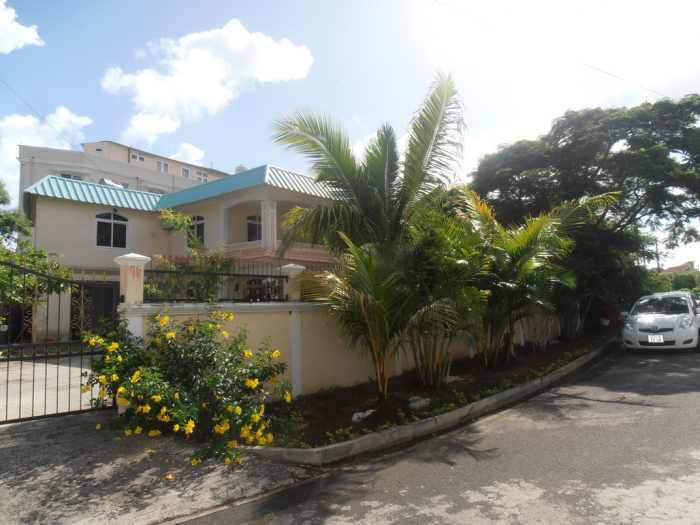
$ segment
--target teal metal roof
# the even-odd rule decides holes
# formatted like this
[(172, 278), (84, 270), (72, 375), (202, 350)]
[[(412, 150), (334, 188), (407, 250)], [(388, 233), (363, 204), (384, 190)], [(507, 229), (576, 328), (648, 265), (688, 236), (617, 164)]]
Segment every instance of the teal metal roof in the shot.
[(84, 181), (74, 180), (52, 175), (45, 177), (24, 190), (24, 194), (31, 194), (46, 197), (63, 199), (91, 204), (97, 204), (120, 208), (148, 211), (156, 211), (158, 202), (161, 197), (159, 194), (115, 187)]
[(295, 192), (323, 198), (332, 199), (332, 189), (325, 184), (317, 182), (312, 178), (302, 174), (268, 165), (264, 165), (232, 175), (207, 183), (192, 187), (162, 196), (156, 208), (172, 208), (203, 200), (217, 197), (224, 194), (252, 187), (265, 185)]

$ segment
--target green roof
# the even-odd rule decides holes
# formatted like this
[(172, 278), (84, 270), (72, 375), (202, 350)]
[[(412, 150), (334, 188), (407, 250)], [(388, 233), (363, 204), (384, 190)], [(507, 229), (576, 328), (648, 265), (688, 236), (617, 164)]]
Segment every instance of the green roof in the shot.
[(24, 190), (24, 194), (31, 194), (46, 197), (70, 200), (90, 204), (97, 204), (120, 208), (147, 211), (156, 211), (158, 202), (162, 195), (159, 194), (122, 188), (101, 184), (65, 178), (51, 175), (43, 178)]
[(264, 185), (304, 194), (328, 199), (332, 199), (332, 191), (330, 187), (322, 183), (317, 182), (311, 177), (295, 172), (268, 165), (263, 165), (207, 183), (185, 189), (162, 196), (156, 208), (173, 208), (199, 201), (217, 197), (224, 194), (247, 188)]

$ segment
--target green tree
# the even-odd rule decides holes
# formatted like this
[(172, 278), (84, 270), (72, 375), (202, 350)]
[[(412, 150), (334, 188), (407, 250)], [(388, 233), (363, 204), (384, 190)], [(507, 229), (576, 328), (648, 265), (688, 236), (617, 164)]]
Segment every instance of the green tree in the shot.
[(449, 180), (454, 172), (454, 163), (461, 150), (463, 121), (461, 108), (453, 81), (449, 76), (438, 75), (423, 104), (411, 122), (404, 161), (400, 161), (395, 132), (389, 124), (383, 125), (368, 146), (362, 159), (357, 159), (353, 154), (347, 133), (327, 116), (301, 113), (279, 120), (275, 125), (275, 141), (301, 153), (309, 159), (317, 180), (328, 185), (336, 195), (333, 203), (309, 209), (295, 208), (286, 215), (287, 232), (283, 240), (283, 248), (295, 241), (323, 242), (336, 253), (342, 253), (347, 247), (337, 232), (343, 232), (354, 244), (394, 242), (402, 237), (412, 217), (426, 202), (426, 197)]

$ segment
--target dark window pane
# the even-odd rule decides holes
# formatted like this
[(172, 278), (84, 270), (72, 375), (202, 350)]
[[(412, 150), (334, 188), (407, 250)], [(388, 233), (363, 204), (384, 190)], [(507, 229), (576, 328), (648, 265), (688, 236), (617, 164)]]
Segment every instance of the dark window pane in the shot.
[(97, 221), (97, 246), (111, 246), (111, 224), (107, 222), (103, 222)]
[(205, 223), (201, 222), (196, 225), (196, 236), (200, 243), (204, 244), (204, 224)]
[(100, 219), (104, 219), (111, 220), (112, 216), (112, 214), (110, 213), (101, 213), (96, 215), (96, 218)]
[(250, 220), (247, 224), (247, 235), (248, 241), (257, 241), (261, 239), (261, 230), (260, 223), (256, 222), (250, 222)]
[(113, 219), (119, 221), (128, 222), (128, 219), (125, 217), (117, 214), (113, 214)]
[(113, 237), (114, 235), (113, 244), (114, 247), (122, 248), (126, 248), (126, 224), (114, 223), (113, 226)]

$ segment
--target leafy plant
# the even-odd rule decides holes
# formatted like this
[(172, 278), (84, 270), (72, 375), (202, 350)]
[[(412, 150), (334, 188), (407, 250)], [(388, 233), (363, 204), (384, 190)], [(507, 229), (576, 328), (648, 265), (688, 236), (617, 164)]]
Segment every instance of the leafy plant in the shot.
[(100, 389), (95, 404), (104, 404), (106, 399), (115, 398), (117, 404), (126, 409), (122, 417), (123, 432), (127, 436), (143, 434), (153, 437), (168, 433), (196, 439), (206, 444), (191, 458), (194, 466), (206, 458), (217, 457), (227, 463), (240, 460), (239, 444), (267, 445), (273, 442), (269, 418), (265, 414), (265, 401), (272, 394), (271, 385), (286, 401), (291, 401), (291, 395), (277, 379), (287, 366), (279, 361), (280, 353), (265, 343), (256, 353), (248, 346), (245, 330), (230, 335), (224, 324), (234, 318), (230, 312), (213, 312), (206, 318), (175, 323), (166, 313), (154, 317), (146, 342), (132, 336), (122, 329), (105, 337), (86, 333), (84, 339), (92, 347), (104, 350), (104, 357), (96, 363), (83, 388), (86, 392), (96, 385)]

